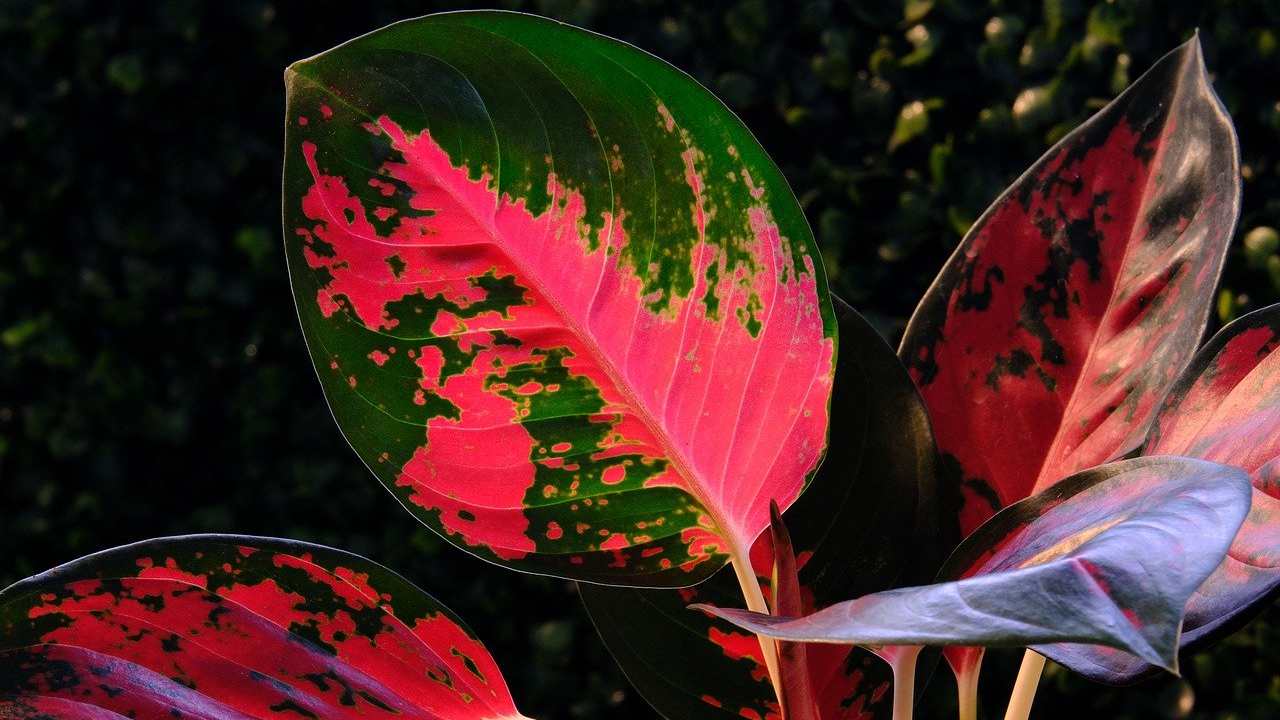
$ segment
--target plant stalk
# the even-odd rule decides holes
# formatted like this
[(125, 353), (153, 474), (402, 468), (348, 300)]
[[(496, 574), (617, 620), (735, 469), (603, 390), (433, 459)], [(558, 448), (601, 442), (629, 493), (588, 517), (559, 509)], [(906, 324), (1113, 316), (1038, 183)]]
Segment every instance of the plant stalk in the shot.
[[(748, 609), (754, 612), (769, 614), (770, 611), (754, 571), (748, 558), (735, 553), (731, 560)], [(767, 669), (780, 707), (783, 696), (776, 641), (769, 637), (757, 635)]]
[(1025, 654), (1014, 686), (1004, 720), (1028, 720), (1040, 678), (1045, 665), (1045, 657), (1029, 649)]
[(891, 664), (894, 688), (892, 720), (912, 720), (913, 714), (915, 689), (914, 684), (917, 661), (921, 647), (904, 647), (898, 649)]
[(982, 658), (980, 654), (977, 663), (968, 671), (963, 674), (955, 674), (958, 694), (958, 700), (959, 720), (977, 720), (977, 703), (978, 699), (977, 690)]

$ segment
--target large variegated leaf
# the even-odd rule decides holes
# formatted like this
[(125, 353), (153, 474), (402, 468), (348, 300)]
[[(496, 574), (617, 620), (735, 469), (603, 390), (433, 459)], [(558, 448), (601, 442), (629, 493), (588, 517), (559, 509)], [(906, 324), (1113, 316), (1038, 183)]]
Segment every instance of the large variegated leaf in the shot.
[(420, 720), (513, 720), (519, 717), (494, 659), (456, 616), (403, 578), (364, 558), (307, 543), (240, 536), (205, 535), (153, 540), (97, 553), (18, 583), (0, 593), (0, 717), (168, 720), (178, 717), (236, 720), (252, 718), (416, 718)]
[[(1239, 626), (1274, 597), (1280, 585), (1280, 351), (1280, 304), (1248, 314), (1225, 327), (1201, 350), (1162, 404), (1144, 453), (1188, 455), (1237, 466), (1249, 473), (1254, 487), (1251, 509), (1224, 562), (1191, 598), (1187, 606), (1183, 638), (1184, 650), (1204, 646)], [(1094, 647), (1074, 647), (1061, 650), (1054, 658), (1095, 679), (1115, 683), (1131, 682), (1152, 669), (1132, 655)]]
[(948, 563), (950, 574), (964, 579), (876, 593), (835, 605), (810, 615), (790, 618), (699, 606), (750, 631), (789, 641), (904, 646), (1031, 646), (1053, 656), (1046, 643), (1087, 642), (1125, 649), (1160, 667), (1176, 669), (1179, 630), (1186, 600), (1222, 560), (1249, 507), (1250, 489), (1246, 475), (1237, 469), (1189, 458), (1142, 458), (1114, 463), (1069, 477), (1046, 492), (1009, 507), (967, 539)]
[[(932, 579), (940, 558), (933, 493), (934, 449), (925, 410), (904, 369), (888, 345), (864, 319), (837, 299), (841, 344), (832, 404), (830, 452), (807, 492), (784, 514), (798, 558), (801, 594), (806, 612), (861, 594)], [(697, 587), (676, 591), (580, 586), (582, 597), (603, 639), (634, 686), (662, 715), (673, 720), (778, 717), (778, 707), (757, 638), (724, 621), (688, 611), (691, 601), (731, 606), (743, 603), (731, 570), (726, 569)], [(805, 661), (820, 715), (825, 720), (864, 720), (890, 716), (889, 669), (877, 658), (859, 649), (827, 645), (807, 647)], [(774, 556), (767, 534), (752, 547), (751, 559), (762, 586), (771, 587)]]
[(410, 512), (457, 544), (487, 559), (521, 569), (628, 585), (680, 586), (704, 580), (736, 552), (741, 558), (767, 524), (770, 499), (787, 506), (799, 495), (824, 450), (836, 327), (812, 234), (782, 175), (738, 119), (693, 79), (634, 47), (558, 23), (508, 12), (447, 13), (398, 23), (289, 68), (283, 226), (301, 324), (335, 418), (357, 453)]
[(1240, 186), (1235, 134), (1205, 72), (1198, 40), (1194, 38), (1162, 59), (1106, 108), (1064, 138), (1009, 188), (972, 228), (924, 298), (909, 325), (900, 350), (929, 407), (940, 451), (963, 490), (962, 507), (955, 510), (962, 530), (967, 533), (1000, 509), (1073, 473), (1131, 452), (1143, 442), (1156, 406), (1192, 356), (1204, 328), (1211, 297), (1238, 214)]

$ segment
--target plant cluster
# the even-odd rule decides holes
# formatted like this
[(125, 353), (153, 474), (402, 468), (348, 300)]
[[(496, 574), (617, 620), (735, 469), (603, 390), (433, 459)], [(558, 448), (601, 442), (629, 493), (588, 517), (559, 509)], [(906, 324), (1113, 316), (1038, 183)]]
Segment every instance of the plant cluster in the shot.
[[(291, 66), (286, 73), (284, 240), (300, 323), (333, 415), (356, 453), (405, 509), (456, 546), (501, 566), (576, 580), (601, 636), (639, 691), (666, 717), (910, 718), (918, 686), (941, 657), (955, 675), (960, 718), (974, 718), (984, 647), (1029, 647), (1006, 717), (1026, 718), (1045, 657), (1092, 679), (1121, 684), (1178, 667), (1179, 656), (1223, 638), (1269, 602), (1276, 587), (1280, 433), (1275, 432), (1280, 305), (1242, 316), (1196, 351), (1240, 208), (1238, 144), (1193, 37), (1048, 151), (978, 219), (921, 302), (895, 354), (857, 312), (830, 293), (816, 241), (783, 176), (743, 124), (708, 91), (669, 65), (627, 44), (527, 15), (457, 12), (398, 23)], [(442, 719), (519, 717), (495, 661), (462, 622), (403, 578), (361, 557), (305, 543), (239, 536), (183, 536), (115, 548), (23, 581), (0, 593), (0, 713), (17, 717), (406, 715)]]

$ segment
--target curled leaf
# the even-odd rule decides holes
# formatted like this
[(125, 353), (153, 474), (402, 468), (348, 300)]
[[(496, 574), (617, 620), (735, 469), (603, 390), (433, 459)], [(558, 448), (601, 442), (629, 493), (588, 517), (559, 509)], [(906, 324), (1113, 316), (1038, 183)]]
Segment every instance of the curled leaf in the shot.
[[(804, 613), (805, 604), (798, 574), (797, 560), (789, 533), (776, 503), (772, 503), (770, 509), (770, 532), (773, 561), (771, 614), (786, 616)], [(808, 659), (808, 645), (801, 643), (778, 642), (780, 686), (780, 702), (787, 720), (820, 720), (819, 716)]]
[(1046, 493), (1010, 507), (965, 541), (948, 563), (953, 572), (966, 567), (963, 579), (924, 586), (891, 590), (840, 603), (804, 617), (782, 618), (704, 605), (695, 606), (751, 631), (784, 640), (868, 645), (997, 646), (1038, 646), (1066, 642), (1096, 643), (1123, 649), (1161, 667), (1176, 670), (1176, 652), (1182, 613), (1187, 599), (1222, 559), (1249, 506), (1248, 477), (1234, 468), (1186, 458), (1144, 458), (1114, 463), (1067, 478)]

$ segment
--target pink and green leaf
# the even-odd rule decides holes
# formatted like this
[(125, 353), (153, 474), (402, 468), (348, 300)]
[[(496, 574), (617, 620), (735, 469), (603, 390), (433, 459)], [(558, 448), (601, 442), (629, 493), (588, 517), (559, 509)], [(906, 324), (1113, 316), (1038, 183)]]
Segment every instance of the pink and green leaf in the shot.
[(975, 652), (964, 647), (1032, 647), (1053, 658), (1054, 643), (1092, 643), (1123, 649), (1163, 668), (1176, 669), (1179, 631), (1186, 601), (1223, 558), (1249, 507), (1250, 490), (1246, 474), (1234, 468), (1189, 458), (1144, 458), (1115, 462), (1068, 478), (1048, 491), (1007, 508), (963, 542), (943, 572), (960, 580), (880, 592), (833, 605), (810, 615), (786, 618), (708, 606), (698, 606), (751, 632), (796, 642), (948, 647), (959, 672)]
[(1228, 243), (1238, 216), (1240, 188), (1237, 143), (1230, 120), (1213, 91), (1195, 37), (1160, 61), (1108, 106), (1065, 137), (1009, 188), (971, 229), (920, 304), (907, 329), (900, 351), (930, 410), (939, 447), (964, 496), (953, 514), (965, 534), (1003, 507), (1042, 490), (1071, 474), (1119, 457), (1141, 446), (1160, 400), (1190, 360), (1204, 328)]
[[(923, 404), (895, 353), (866, 321), (836, 298), (841, 344), (832, 404), (832, 443), (827, 457), (808, 490), (783, 516), (794, 542), (800, 597), (805, 612), (857, 595), (933, 578), (941, 556), (933, 491), (935, 450)], [(679, 591), (643, 590), (581, 585), (581, 594), (599, 632), (633, 685), (664, 717), (685, 719), (778, 718), (779, 709), (757, 638), (728, 623), (687, 609), (689, 602), (705, 602), (728, 606), (742, 604), (732, 571), (725, 569), (703, 584)], [(826, 645), (805, 648), (808, 677), (820, 717), (838, 720), (864, 720), (890, 716), (890, 669), (871, 654), (855, 648)], [(775, 560), (770, 537), (763, 534), (751, 551), (752, 563), (762, 585), (770, 593)]]
[[(1222, 329), (1198, 354), (1160, 407), (1151, 436), (1143, 450), (1147, 454), (1181, 454), (1236, 466), (1249, 473), (1253, 486), (1252, 507), (1225, 560), (1188, 601), (1182, 644), (1186, 651), (1206, 646), (1250, 619), (1274, 597), (1280, 587), (1280, 352), (1280, 305), (1274, 305), (1243, 316)], [(1095, 647), (1075, 647), (1063, 650), (1058, 659), (1094, 679), (1116, 683), (1128, 683), (1152, 671), (1149, 665), (1130, 655)]]
[(685, 586), (707, 578), (735, 553), (742, 557), (767, 524), (770, 498), (786, 507), (799, 496), (824, 451), (836, 327), (818, 252), (801, 210), (779, 171), (737, 117), (689, 76), (631, 46), (556, 22), (512, 13), (466, 11), (398, 23), (291, 66), (287, 73), (284, 226), (291, 278), (303, 330), (334, 417), (356, 452), (409, 512), (462, 548), (510, 567), (585, 580), (643, 586)]
[(403, 578), (364, 558), (308, 543), (241, 536), (205, 535), (152, 540), (97, 553), (20, 582), (0, 592), (0, 717), (34, 717), (171, 719), (179, 716), (207, 718), (419, 718), (423, 720), (513, 720), (520, 718), (493, 657), (456, 616)]

